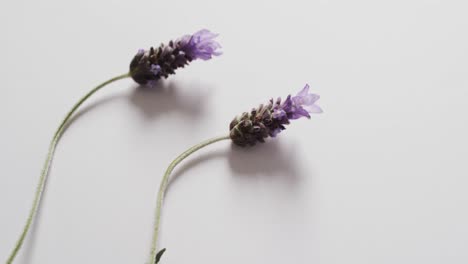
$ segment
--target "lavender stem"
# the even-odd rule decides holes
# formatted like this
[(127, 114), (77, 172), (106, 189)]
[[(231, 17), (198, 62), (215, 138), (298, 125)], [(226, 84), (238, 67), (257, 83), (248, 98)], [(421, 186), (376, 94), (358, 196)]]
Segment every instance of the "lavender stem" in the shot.
[(161, 217), (161, 213), (165, 192), (167, 188), (169, 181), (169, 177), (174, 168), (182, 161), (190, 155), (198, 150), (216, 142), (231, 138), (228, 136), (221, 136), (204, 141), (190, 148), (178, 156), (175, 160), (171, 162), (166, 171), (162, 179), (159, 190), (157, 198), (157, 202), (155, 214), (154, 230), (151, 247), (149, 262), (148, 264), (155, 264), (156, 260), (157, 250), (157, 242), (160, 228)]
[(115, 81), (130, 77), (130, 73), (126, 73), (110, 79), (97, 86), (90, 91), (77, 102), (67, 114), (63, 120), (60, 124), (53, 137), (50, 143), (48, 152), (41, 173), (35, 192), (33, 203), (31, 208), (25, 225), (18, 240), (17, 241), (14, 248), (11, 253), (6, 262), (6, 264), (11, 264), (14, 260), (20, 249), (27, 235), (33, 221), (37, 213), (41, 200), (42, 195), (44, 191), (49, 169), (50, 167), (54, 152), (60, 138), (63, 133), (67, 123), (75, 112), (89, 97), (102, 88), (107, 85)]

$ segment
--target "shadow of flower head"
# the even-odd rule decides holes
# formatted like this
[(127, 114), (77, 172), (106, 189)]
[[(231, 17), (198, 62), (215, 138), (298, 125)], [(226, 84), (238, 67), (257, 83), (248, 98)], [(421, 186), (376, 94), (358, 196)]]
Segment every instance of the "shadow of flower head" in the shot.
[(266, 181), (269, 179), (283, 182), (289, 187), (296, 187), (301, 181), (301, 177), (300, 173), (297, 169), (297, 158), (294, 152), (294, 146), (287, 147), (280, 144), (279, 140), (272, 140), (264, 144), (259, 144), (253, 147), (243, 148), (232, 144), (229, 150), (214, 151), (191, 159), (176, 170), (169, 180), (168, 191), (171, 189), (173, 184), (180, 180), (182, 175), (187, 171), (201, 163), (209, 160), (221, 158), (227, 158), (228, 164), (234, 175), (239, 179), (247, 181), (254, 181), (260, 178)]
[(229, 165), (235, 175), (241, 176), (269, 178), (283, 181), (289, 185), (295, 185), (300, 182), (301, 176), (297, 168), (297, 158), (294, 150), (294, 146), (281, 144), (281, 140), (275, 139), (262, 144), (258, 144), (252, 147), (240, 147), (233, 144), (231, 146), (231, 151), (228, 152), (228, 157)]
[(206, 86), (196, 82), (184, 86), (184, 90), (182, 93), (180, 87), (181, 85), (173, 81), (159, 81), (153, 86), (139, 86), (134, 89), (130, 97), (130, 102), (140, 110), (146, 118), (151, 119), (168, 112), (179, 112), (192, 118), (198, 117), (203, 113), (206, 100), (209, 95), (209, 91)]
[(152, 87), (144, 86), (134, 86), (130, 94), (126, 93), (120, 93), (106, 96), (96, 100), (83, 108), (76, 113), (65, 126), (65, 131), (71, 126), (80, 118), (90, 111), (100, 107), (123, 99), (128, 98), (132, 105), (140, 109), (146, 119), (154, 119), (165, 113), (174, 112), (178, 112), (191, 118), (195, 119), (202, 115), (205, 106), (202, 102), (209, 98), (209, 90), (201, 88), (207, 86), (196, 82), (186, 87), (184, 93), (180, 92), (180, 85), (175, 82), (164, 81), (160, 81)]

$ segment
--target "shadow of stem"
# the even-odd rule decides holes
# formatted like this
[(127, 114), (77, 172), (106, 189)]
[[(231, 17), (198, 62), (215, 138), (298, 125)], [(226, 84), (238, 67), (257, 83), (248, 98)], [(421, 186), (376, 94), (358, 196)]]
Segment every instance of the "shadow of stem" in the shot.
[(173, 185), (180, 180), (181, 176), (187, 171), (202, 163), (207, 161), (224, 157), (228, 160), (229, 166), (235, 176), (242, 177), (249, 177), (245, 179), (262, 178), (276, 180), (281, 180), (289, 186), (293, 187), (300, 183), (301, 177), (297, 169), (294, 147), (292, 146), (288, 148), (280, 144), (279, 140), (274, 139), (264, 144), (260, 144), (252, 147), (242, 148), (232, 144), (230, 150), (219, 151), (208, 153), (192, 159), (180, 167), (170, 178), (167, 190), (169, 192)]

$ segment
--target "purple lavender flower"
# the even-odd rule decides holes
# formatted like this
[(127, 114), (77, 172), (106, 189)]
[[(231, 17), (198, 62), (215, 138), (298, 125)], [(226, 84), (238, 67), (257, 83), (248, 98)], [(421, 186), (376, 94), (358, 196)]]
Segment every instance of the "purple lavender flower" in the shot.
[(273, 117), (277, 118), (281, 118), (285, 116), (289, 119), (298, 119), (301, 117), (305, 117), (310, 118), (309, 113), (321, 113), (322, 109), (314, 103), (321, 97), (318, 95), (309, 93), (310, 86), (307, 83), (305, 86), (296, 96), (292, 97), (289, 95), (282, 105), (278, 105), (274, 108)]
[(321, 113), (322, 109), (314, 103), (320, 98), (317, 94), (309, 93), (309, 85), (306, 84), (304, 88), (294, 97), (288, 96), (282, 103), (279, 97), (275, 102), (272, 98), (268, 105), (261, 105), (250, 112), (246, 112), (234, 119), (230, 125), (230, 137), (234, 143), (240, 146), (254, 145), (258, 142), (263, 142), (266, 137), (274, 137), (283, 130), (285, 129), (285, 125), (289, 124), (291, 120), (298, 119), (302, 117), (310, 118), (309, 113)]
[(170, 41), (167, 45), (162, 44), (157, 48), (152, 47), (148, 50), (144, 50), (140, 49), (134, 57), (130, 65), (130, 69), (131, 77), (138, 83), (143, 85), (154, 82), (162, 78), (167, 78), (169, 74), (174, 74), (176, 69), (185, 67), (190, 62), (197, 59), (208, 60), (215, 56), (221, 55), (220, 49), (221, 45), (214, 40), (218, 35), (204, 29), (190, 35), (186, 35), (174, 41)]
[(218, 49), (221, 48), (220, 44), (213, 40), (219, 35), (213, 33), (205, 29), (203, 29), (192, 35), (185, 35), (177, 41), (180, 43), (181, 48), (187, 55), (193, 59), (197, 59), (208, 60), (212, 58), (212, 56), (218, 56), (222, 54)]

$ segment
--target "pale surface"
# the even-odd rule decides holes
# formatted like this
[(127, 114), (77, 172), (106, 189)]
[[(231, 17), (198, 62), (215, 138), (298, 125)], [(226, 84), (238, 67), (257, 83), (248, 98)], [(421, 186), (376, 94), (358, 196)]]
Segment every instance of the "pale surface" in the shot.
[(326, 110), (323, 115), (295, 122), (278, 138), (251, 149), (232, 148), (226, 140), (198, 153), (176, 169), (164, 208), (161, 245), (168, 248), (162, 264), (204, 263), (333, 264), (359, 264), (468, 263), (468, 36), (467, 1), (223, 1), (208, 0), (186, 1), (3, 1), (0, 5), (1, 58), (0, 141), (0, 263), (5, 260), (23, 226), (49, 142), (60, 120), (77, 99), (98, 83), (126, 71), (130, 60), (136, 51), (203, 28), (219, 32), (225, 55), (208, 62), (196, 61), (153, 91), (137, 89), (131, 80), (117, 82), (100, 92), (87, 103), (59, 143), (40, 215), (16, 263), (21, 264), (145, 263), (148, 255), (156, 194), (160, 179), (167, 165), (179, 153), (202, 140), (227, 133), (227, 125), (235, 115), (269, 99), (299, 91), (307, 81), (322, 98), (318, 103)]

